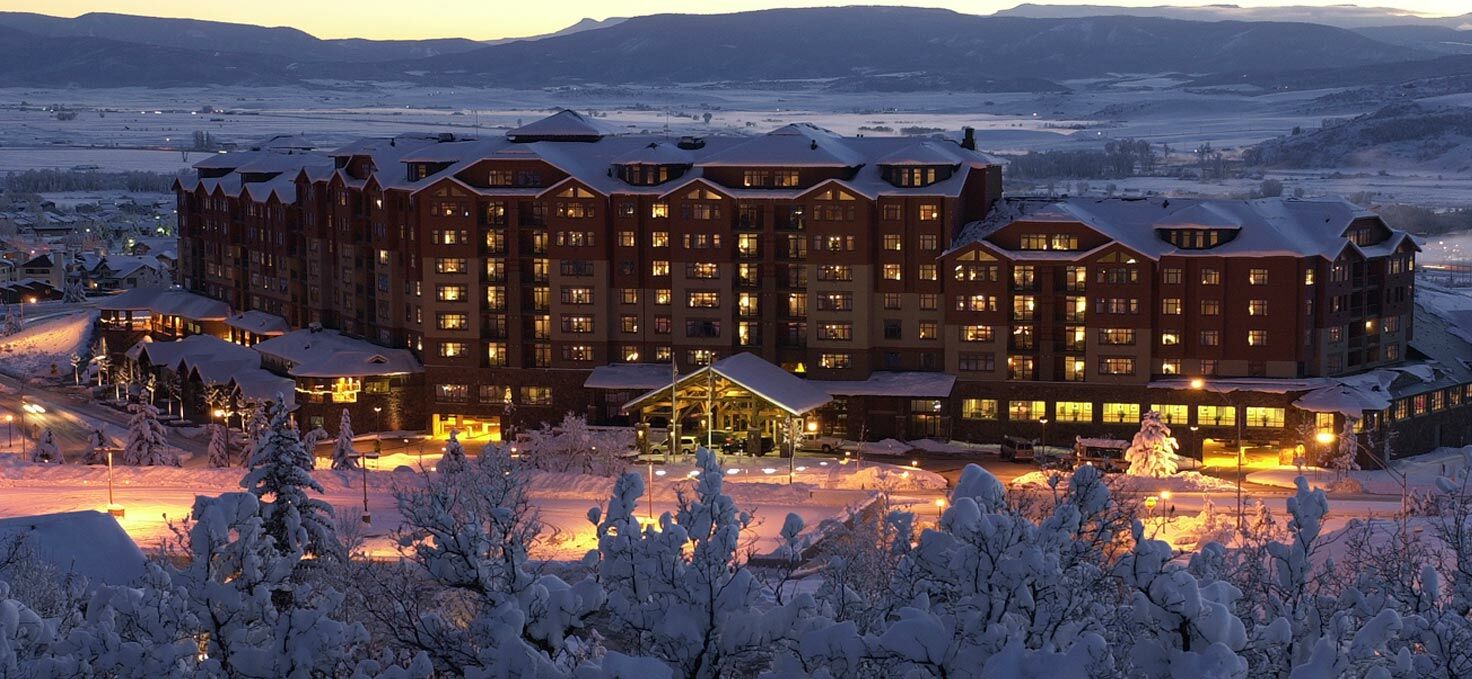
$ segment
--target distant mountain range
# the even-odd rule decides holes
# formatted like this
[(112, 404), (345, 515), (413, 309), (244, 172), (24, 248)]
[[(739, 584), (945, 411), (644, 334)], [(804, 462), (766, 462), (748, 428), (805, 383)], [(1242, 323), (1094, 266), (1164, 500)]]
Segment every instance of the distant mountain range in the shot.
[(1352, 29), (1400, 25), (1435, 26), (1453, 29), (1472, 29), (1472, 13), (1449, 17), (1425, 17), (1399, 9), (1379, 7), (1363, 7), (1346, 4), (1323, 6), (1287, 5), (1283, 6), (1245, 7), (1229, 4), (1215, 4), (1200, 6), (1168, 6), (1134, 7), (1099, 5), (1048, 5), (1025, 3), (1013, 8), (996, 12), (994, 16), (1007, 16), (1037, 18), (1070, 18), (1115, 15), (1144, 16), (1200, 21), (1264, 21), (1313, 23)]
[(1207, 21), (1158, 16), (1102, 15), (1117, 8), (1094, 8), (1096, 15), (1035, 18), (1015, 15), (1041, 7), (1025, 5), (998, 16), (977, 16), (930, 8), (854, 7), (768, 10), (717, 15), (666, 14), (600, 21), (588, 20), (553, 34), (490, 44), (457, 38), (419, 41), (323, 40), (296, 29), (113, 14), (89, 14), (70, 19), (23, 13), (0, 13), (0, 86), (178, 86), (216, 84), (290, 84), (315, 79), (401, 81), (429, 84), (530, 87), (572, 84), (601, 84), (815, 80), (837, 89), (912, 90), (1048, 91), (1066, 89), (1058, 82), (1128, 73), (1188, 73), (1206, 78), (1373, 67), (1423, 62), (1454, 50), (1436, 47), (1461, 37), (1451, 26), (1424, 24), (1360, 31), (1314, 23), (1220, 20), (1208, 13), (1194, 15)]

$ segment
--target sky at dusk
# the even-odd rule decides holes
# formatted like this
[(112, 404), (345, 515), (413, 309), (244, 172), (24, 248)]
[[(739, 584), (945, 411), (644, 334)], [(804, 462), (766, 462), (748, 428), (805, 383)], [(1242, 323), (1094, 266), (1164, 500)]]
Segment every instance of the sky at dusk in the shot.
[[(558, 0), (554, 2), (532, 2), (525, 0), (434, 0), (412, 4), (396, 0), (73, 0), (0, 0), (0, 10), (37, 12), (67, 17), (93, 11), (202, 19), (275, 26), (292, 26), (324, 38), (355, 37), (382, 39), (448, 37), (487, 39), (533, 35), (556, 31), (587, 17), (598, 19), (662, 13), (718, 13), (779, 7), (851, 4), (893, 4), (941, 7), (979, 15), (1014, 6), (1020, 0), (934, 0), (908, 3), (859, 0), (849, 3), (804, 2), (797, 0), (644, 0), (619, 2), (608, 0)], [(1469, 0), (1389, 0), (1373, 3), (1428, 15), (1455, 15), (1469, 11)], [(1209, 4), (1210, 0), (1200, 2), (1159, 0), (1113, 0), (1096, 4), (1136, 6)], [(1267, 6), (1280, 4), (1319, 5), (1342, 4), (1344, 0), (1294, 0), (1290, 3), (1249, 0), (1232, 0), (1241, 6)]]

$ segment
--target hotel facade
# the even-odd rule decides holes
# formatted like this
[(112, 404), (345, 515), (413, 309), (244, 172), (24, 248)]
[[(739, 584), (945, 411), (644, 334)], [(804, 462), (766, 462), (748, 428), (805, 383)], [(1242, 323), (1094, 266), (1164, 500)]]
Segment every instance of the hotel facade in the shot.
[[(414, 354), (423, 365), (423, 422), (402, 424), (496, 435), (505, 424), (534, 425), (573, 411), (610, 424), (630, 419), (618, 406), (648, 389), (670, 384), (671, 362), (681, 373), (746, 351), (819, 385), (836, 399), (814, 417), (823, 431), (847, 437), (952, 437), (992, 443), (1008, 433), (1063, 443), (1075, 436), (1129, 435), (1146, 409), (1164, 411), (1195, 453), (1202, 441), (1234, 438), (1239, 416), (1253, 443), (1292, 446), (1307, 428), (1338, 431), (1352, 417), (1368, 442), (1396, 419), (1396, 393), (1405, 393), (1409, 421), (1416, 391), (1436, 383), (1395, 369), (1416, 360), (1415, 242), (1370, 212), (1340, 200), (1002, 199), (1001, 163), (976, 149), (973, 138), (845, 137), (802, 123), (754, 136), (669, 137), (610, 133), (599, 121), (564, 111), (493, 137), (410, 136), (365, 140), (325, 153), (287, 147), (219, 154), (197, 165), (198, 178), (178, 185), (180, 285), (231, 307), (280, 316), (291, 328), (318, 325)], [(356, 397), (357, 386), (349, 378), (298, 400), (309, 413)], [(1379, 381), (1387, 404), (1329, 399), (1325, 390), (1352, 388)], [(1437, 444), (1466, 443), (1468, 418), (1447, 416), (1434, 429)], [(1441, 410), (1460, 409), (1467, 396), (1460, 377), (1442, 373)]]

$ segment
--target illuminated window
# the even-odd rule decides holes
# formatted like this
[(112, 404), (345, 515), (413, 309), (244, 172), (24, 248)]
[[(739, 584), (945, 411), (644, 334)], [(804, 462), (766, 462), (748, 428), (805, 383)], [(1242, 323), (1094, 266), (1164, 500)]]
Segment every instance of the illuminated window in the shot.
[(882, 275), (885, 280), (901, 280), (902, 273), (900, 264), (883, 264), (882, 269)]
[(1150, 409), (1160, 413), (1165, 423), (1173, 425), (1187, 425), (1189, 417), (1189, 406), (1181, 404), (1153, 404)]
[(1197, 409), (1197, 421), (1200, 426), (1234, 426), (1236, 411), (1235, 406), (1199, 405)]
[(1249, 346), (1266, 346), (1268, 341), (1267, 330), (1249, 330), (1247, 340)]
[(1045, 401), (1008, 401), (1008, 419), (1012, 421), (1033, 421), (1046, 417), (1046, 405)]
[(487, 343), (487, 356), (488, 364), (493, 367), (503, 367), (507, 365), (508, 355), (507, 344), (499, 342)]
[(468, 329), (468, 315), (463, 313), (449, 313), (441, 312), (437, 314), (437, 327), (441, 330), (464, 330)]
[(850, 367), (851, 363), (851, 355), (847, 353), (820, 353), (819, 363), (820, 367), (828, 369), (842, 369)]
[(1102, 422), (1107, 423), (1136, 423), (1140, 421), (1140, 406), (1136, 403), (1103, 403), (1101, 412)]
[(1135, 368), (1134, 359), (1129, 357), (1103, 357), (1099, 363), (1099, 373), (1103, 375), (1130, 375), (1134, 374)]
[(465, 356), (468, 352), (468, 344), (463, 342), (441, 342), (439, 346), (439, 356), (445, 358), (451, 358)]
[(1055, 403), (1055, 417), (1058, 422), (1071, 422), (1088, 423), (1093, 421), (1093, 406), (1092, 402), (1060, 401)]
[(468, 287), (464, 285), (436, 285), (436, 298), (440, 301), (444, 301), (448, 302), (455, 301), (462, 301), (466, 299)]
[(971, 398), (962, 400), (961, 419), (978, 420), (998, 420), (998, 402), (994, 399), (981, 399)]
[(1162, 301), (1162, 315), (1180, 315), (1182, 312), (1182, 303), (1180, 298), (1164, 298)]
[(1268, 273), (1267, 269), (1259, 268), (1252, 268), (1249, 272), (1249, 283), (1252, 285), (1266, 285), (1268, 282)]
[(961, 327), (960, 332), (961, 341), (968, 342), (990, 342), (994, 340), (994, 330), (992, 326), (986, 325), (966, 325)]
[(437, 273), (446, 274), (457, 274), (464, 273), (468, 270), (466, 259), (460, 258), (437, 258), (435, 261), (435, 268)]
[(688, 308), (714, 308), (720, 306), (719, 293), (715, 291), (691, 291), (687, 293), (687, 304)]
[(1220, 300), (1201, 300), (1200, 305), (1200, 313), (1204, 316), (1215, 316), (1220, 315)]
[(919, 221), (934, 221), (940, 219), (940, 209), (939, 205), (933, 204), (923, 204), (919, 206)]
[(552, 405), (552, 389), (549, 387), (525, 386), (520, 388), (521, 394), (521, 403), (528, 405)]
[(884, 250), (893, 251), (898, 251), (902, 250), (902, 236), (898, 234), (884, 234), (882, 237), (882, 246)]
[(1285, 408), (1248, 406), (1245, 410), (1245, 425), (1249, 427), (1272, 428), (1283, 428), (1285, 420)]
[(1248, 301), (1248, 314), (1251, 316), (1266, 316), (1268, 312), (1267, 304), (1267, 300), (1254, 299)]

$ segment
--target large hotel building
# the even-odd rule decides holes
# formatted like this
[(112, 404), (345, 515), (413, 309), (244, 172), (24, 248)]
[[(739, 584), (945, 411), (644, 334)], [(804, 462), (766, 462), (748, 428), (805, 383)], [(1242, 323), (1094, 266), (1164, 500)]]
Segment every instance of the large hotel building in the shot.
[[(243, 311), (277, 315), (291, 328), (318, 325), (417, 356), (423, 372), (391, 386), (416, 395), (397, 426), (495, 433), (507, 421), (533, 425), (571, 411), (615, 423), (625, 400), (669, 380), (671, 361), (683, 372), (746, 351), (819, 385), (836, 399), (815, 416), (825, 431), (854, 438), (944, 436), (993, 442), (1006, 433), (1071, 441), (1073, 436), (1128, 435), (1151, 407), (1202, 439), (1231, 439), (1241, 423), (1254, 443), (1291, 445), (1306, 427), (1337, 430), (1349, 416), (1370, 434), (1390, 423), (1444, 413), (1421, 446), (1468, 442), (1464, 375), (1395, 370), (1421, 357), (1414, 345), (1420, 317), (1413, 292), (1415, 241), (1370, 212), (1343, 201), (1128, 198), (1002, 199), (1002, 165), (976, 148), (973, 138), (843, 137), (809, 124), (791, 124), (758, 136), (669, 137), (610, 133), (599, 121), (566, 110), (502, 134), (466, 140), (446, 135), (363, 140), (328, 153), (279, 146), (220, 154), (197, 165), (198, 179), (178, 186), (180, 285)], [(309, 415), (339, 400), (326, 382), (302, 399)], [(1386, 400), (1347, 407), (1333, 390), (1380, 392)], [(363, 375), (343, 375), (346, 391), (374, 393)]]

